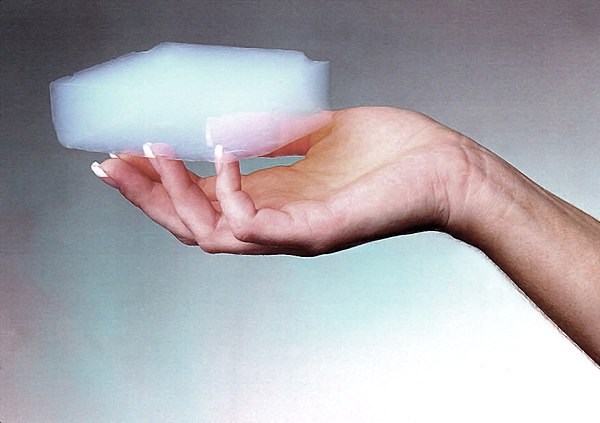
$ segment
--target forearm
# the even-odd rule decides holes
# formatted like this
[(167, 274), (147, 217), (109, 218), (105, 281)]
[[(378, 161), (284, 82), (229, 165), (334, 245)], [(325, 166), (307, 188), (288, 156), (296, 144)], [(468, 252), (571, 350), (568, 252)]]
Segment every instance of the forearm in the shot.
[(600, 222), (540, 187), (501, 159), (486, 150), (478, 149), (476, 163), (471, 163), (469, 179), (459, 220), (454, 222), (454, 235), (479, 248), (495, 262), (517, 285), (530, 298), (574, 341), (596, 362), (600, 364)]

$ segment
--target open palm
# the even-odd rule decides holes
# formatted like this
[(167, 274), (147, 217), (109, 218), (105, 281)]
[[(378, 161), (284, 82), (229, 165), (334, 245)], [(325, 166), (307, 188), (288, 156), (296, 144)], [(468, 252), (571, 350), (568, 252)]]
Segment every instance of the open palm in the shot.
[(156, 157), (152, 159), (123, 156), (105, 161), (101, 166), (109, 176), (106, 181), (119, 189), (124, 196), (186, 244), (198, 245), (207, 252), (313, 255), (335, 251), (372, 240), (417, 230), (443, 228), (450, 215), (448, 196), (450, 172), (461, 174), (461, 148), (465, 137), (419, 113), (389, 108), (357, 108), (332, 112), (332, 124), (277, 151), (274, 155), (299, 154), (306, 157), (293, 165), (273, 167), (241, 176), (238, 162), (223, 162), (216, 177), (201, 178), (188, 171), (181, 161), (168, 159), (160, 154), (164, 147), (156, 144), (151, 147)]

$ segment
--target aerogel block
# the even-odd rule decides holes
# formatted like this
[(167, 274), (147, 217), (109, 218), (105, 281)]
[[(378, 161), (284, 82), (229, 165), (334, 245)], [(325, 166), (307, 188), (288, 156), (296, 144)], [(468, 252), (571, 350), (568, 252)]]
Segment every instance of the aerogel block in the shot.
[(310, 61), (302, 52), (295, 51), (167, 43), (163, 43), (148, 51), (132, 53), (52, 82), (50, 88), (53, 122), (60, 143), (66, 147), (94, 151), (143, 155), (142, 145), (147, 142), (167, 143), (173, 147), (179, 159), (192, 160), (214, 160), (214, 147), (220, 143), (229, 159), (242, 159), (266, 154), (327, 124), (330, 116), (321, 112), (328, 109), (329, 63)]

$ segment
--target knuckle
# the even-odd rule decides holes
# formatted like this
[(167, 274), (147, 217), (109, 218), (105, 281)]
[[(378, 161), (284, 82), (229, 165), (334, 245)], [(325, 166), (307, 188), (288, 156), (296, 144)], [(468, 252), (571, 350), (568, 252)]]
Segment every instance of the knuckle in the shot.
[(245, 226), (234, 228), (233, 233), (236, 239), (243, 242), (253, 242), (254, 238), (255, 238), (253, 233), (249, 227)]
[(217, 254), (222, 252), (222, 251), (217, 245), (213, 243), (204, 242), (202, 243), (198, 243), (198, 245), (202, 250), (203, 251), (208, 254)]
[(240, 241), (245, 242), (252, 242), (255, 240), (256, 236), (255, 232), (251, 224), (239, 222), (232, 225), (231, 230), (235, 238)]
[(187, 246), (197, 246), (198, 244), (195, 239), (192, 239), (185, 237), (180, 236), (176, 234), (173, 235), (183, 244)]
[(195, 240), (190, 240), (184, 239), (186, 240), (181, 240), (182, 243), (187, 246), (197, 246), (197, 242), (196, 244)]

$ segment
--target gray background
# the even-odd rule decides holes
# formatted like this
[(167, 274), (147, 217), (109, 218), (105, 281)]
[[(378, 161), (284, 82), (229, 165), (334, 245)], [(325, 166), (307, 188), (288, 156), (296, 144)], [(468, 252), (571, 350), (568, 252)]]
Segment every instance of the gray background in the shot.
[[(484, 255), (439, 233), (390, 239), (319, 258), (210, 256), (197, 249), (186, 248), (94, 177), (88, 165), (104, 155), (62, 149), (56, 141), (50, 116), (48, 84), (54, 79), (132, 51), (146, 50), (163, 41), (304, 50), (311, 59), (331, 60), (331, 106), (386, 105), (419, 110), (465, 133), (504, 157), (537, 182), (598, 218), (600, 214), (600, 179), (597, 165), (600, 154), (600, 10), (597, 1), (341, 1), (337, 2), (287, 1), (242, 2), (226, 1), (71, 1), (37, 2), (2, 0), (0, 4), (0, 282), (0, 420), (4, 422), (131, 422), (410, 421), (591, 421), (597, 417), (598, 368), (541, 316)], [(244, 162), (244, 171), (274, 164), (265, 158)], [(211, 165), (193, 165), (200, 174), (211, 174)]]

